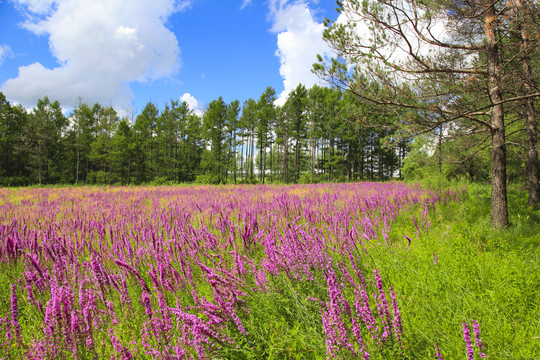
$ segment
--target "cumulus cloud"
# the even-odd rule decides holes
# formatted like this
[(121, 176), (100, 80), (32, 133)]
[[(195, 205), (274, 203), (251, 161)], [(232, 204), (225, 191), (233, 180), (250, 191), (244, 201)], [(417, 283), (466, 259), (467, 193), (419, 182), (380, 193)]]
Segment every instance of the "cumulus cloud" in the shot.
[(277, 43), (278, 49), (276, 53), (280, 60), (280, 74), (283, 79), (284, 89), (276, 101), (276, 105), (283, 105), (289, 94), (298, 84), (302, 83), (308, 88), (320, 82), (317, 76), (311, 72), (312, 66), (317, 60), (316, 54), (329, 55), (333, 52), (324, 41), (322, 37), (324, 25), (315, 20), (308, 4), (304, 1), (299, 1), (292, 3), (286, 0), (270, 0), (270, 15), (273, 23), (272, 31), (277, 33)]
[(48, 36), (51, 54), (57, 59), (58, 66), (50, 69), (38, 63), (20, 67), (18, 76), (5, 82), (1, 90), (9, 98), (28, 106), (35, 104), (36, 100), (46, 95), (68, 107), (76, 105), (80, 97), (85, 102), (111, 103), (121, 109), (127, 109), (134, 96), (128, 85), (134, 81), (144, 82), (172, 75), (179, 70), (180, 64), (178, 41), (173, 33), (165, 27), (165, 22), (170, 15), (188, 6), (190, 1), (168, 0), (154, 0), (150, 2), (146, 0), (14, 0), (29, 14), (28, 21), (22, 25), (35, 34)]
[(198, 100), (193, 96), (189, 93), (185, 93), (180, 97), (180, 101), (185, 102), (186, 102), (188, 106), (196, 115), (201, 116), (202, 116), (203, 112), (202, 107)]
[(3, 63), (4, 59), (12, 56), (13, 54), (13, 53), (9, 45), (1, 44), (0, 45), (0, 65)]

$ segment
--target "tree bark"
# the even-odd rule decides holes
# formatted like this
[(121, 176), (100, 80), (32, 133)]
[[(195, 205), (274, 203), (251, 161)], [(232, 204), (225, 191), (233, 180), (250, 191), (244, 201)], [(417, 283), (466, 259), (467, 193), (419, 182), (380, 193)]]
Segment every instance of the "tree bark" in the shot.
[(285, 183), (288, 184), (289, 182), (289, 148), (288, 141), (289, 143), (288, 128), (286, 131), (284, 150), (283, 167), (284, 177)]
[(442, 150), (443, 128), (443, 124), (442, 123), (439, 127), (438, 140), (437, 148), (438, 158), (438, 169), (440, 176), (442, 173), (442, 165), (443, 161)]
[[(537, 133), (536, 116), (534, 106), (534, 99), (530, 97), (524, 100), (524, 109), (526, 120), (526, 128), (528, 141), (527, 162), (527, 167), (528, 187), (529, 193), (528, 204), (534, 206), (539, 203), (538, 188), (538, 163), (537, 140)], [(524, 0), (516, 0), (517, 11), (516, 12), (520, 26), (520, 30), (521, 40), (520, 49), (523, 54), (522, 65), (522, 73), (524, 82), (523, 87), (525, 95), (533, 94), (533, 78), (530, 61), (530, 35), (528, 29), (529, 12), (524, 5)]]
[(505, 228), (508, 224), (507, 189), (506, 158), (505, 129), (504, 115), (502, 102), (501, 79), (501, 67), (499, 57), (499, 51), (497, 39), (497, 28), (495, 8), (495, 0), (484, 0), (485, 9), (484, 16), (484, 28), (486, 39), (486, 53), (488, 82), (490, 99), (492, 104), (490, 111), (492, 146), (492, 182), (491, 205), (491, 224), (496, 228)]
[[(526, 123), (528, 142), (527, 170), (529, 187), (529, 195), (528, 204), (533, 206), (539, 204), (539, 197), (538, 192), (539, 188), (538, 167), (537, 136), (537, 129), (535, 111), (532, 98), (527, 98), (525, 105), (525, 110), (527, 118)], [(530, 62), (528, 65), (524, 62), (523, 66), (524, 68), (524, 72), (527, 71), (531, 74)], [(525, 87), (530, 91), (530, 83), (525, 82)]]

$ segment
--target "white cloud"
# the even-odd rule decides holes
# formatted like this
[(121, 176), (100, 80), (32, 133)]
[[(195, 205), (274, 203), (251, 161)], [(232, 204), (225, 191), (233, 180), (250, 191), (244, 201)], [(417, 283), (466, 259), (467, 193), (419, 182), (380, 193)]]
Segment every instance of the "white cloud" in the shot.
[(242, 10), (246, 7), (251, 5), (252, 4), (252, 0), (244, 0), (242, 4), (240, 9)]
[(57, 1), (55, 0), (15, 0), (14, 3), (21, 6), (25, 10), (26, 10), (35, 15), (44, 15), (50, 12), (53, 7)]
[(1, 91), (9, 98), (28, 106), (35, 104), (36, 100), (46, 95), (68, 107), (77, 104), (79, 97), (86, 102), (111, 103), (120, 110), (128, 108), (133, 96), (128, 83), (135, 81), (147, 81), (169, 76), (179, 70), (180, 62), (180, 51), (176, 37), (164, 24), (170, 15), (189, 5), (189, 1), (168, 0), (87, 0), (15, 0), (32, 15), (23, 26), (35, 34), (48, 36), (52, 55), (57, 59), (59, 66), (49, 69), (38, 63), (20, 67), (18, 76), (3, 83)]
[(0, 65), (3, 63), (4, 59), (9, 57), (13, 56), (13, 53), (9, 45), (1, 44), (0, 45)]
[(186, 102), (188, 106), (196, 115), (201, 116), (202, 116), (203, 112), (201, 104), (200, 104), (196, 98), (189, 93), (185, 93), (180, 97), (180, 101), (185, 102)]
[(176, 1), (174, 12), (178, 12), (191, 8), (191, 0), (184, 0), (180, 1)]
[(324, 25), (315, 20), (307, 3), (303, 1), (292, 3), (286, 0), (271, 0), (270, 5), (270, 13), (273, 24), (272, 31), (277, 33), (277, 47), (276, 56), (280, 57), (280, 73), (283, 79), (284, 89), (276, 101), (276, 105), (283, 105), (288, 95), (298, 84), (302, 83), (308, 88), (321, 82), (319, 78), (311, 72), (312, 66), (317, 60), (316, 54), (327, 55), (331, 54), (331, 50), (322, 38)]

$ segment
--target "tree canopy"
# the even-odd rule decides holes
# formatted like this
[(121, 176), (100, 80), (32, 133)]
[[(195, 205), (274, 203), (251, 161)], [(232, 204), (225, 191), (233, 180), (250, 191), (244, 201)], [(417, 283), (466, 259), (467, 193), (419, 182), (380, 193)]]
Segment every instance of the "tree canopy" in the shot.
[[(405, 117), (394, 126), (407, 130), (411, 137), (426, 132), (439, 133), (440, 138), (450, 133), (460, 137), (486, 133), (490, 136), (492, 197), (492, 224), (498, 228), (508, 225), (508, 212), (506, 200), (508, 128), (518, 117), (525, 118), (529, 144), (528, 164), (530, 204), (537, 204), (538, 192), (536, 137), (536, 122), (533, 102), (540, 94), (530, 63), (538, 64), (538, 37), (532, 41), (531, 33), (538, 34), (538, 24), (534, 21), (537, 5), (535, 1), (445, 1), (429, 2), (418, 0), (376, 0), (368, 1), (346, 0), (338, 3), (341, 15), (337, 22), (326, 22), (325, 39), (336, 52), (337, 58), (319, 60), (313, 69), (322, 77), (367, 101), (393, 109), (412, 109), (420, 116)], [(525, 79), (525, 87), (516, 86), (517, 79)], [(475, 146), (484, 144), (484, 139), (476, 138)], [(519, 109), (525, 104), (525, 111)]]

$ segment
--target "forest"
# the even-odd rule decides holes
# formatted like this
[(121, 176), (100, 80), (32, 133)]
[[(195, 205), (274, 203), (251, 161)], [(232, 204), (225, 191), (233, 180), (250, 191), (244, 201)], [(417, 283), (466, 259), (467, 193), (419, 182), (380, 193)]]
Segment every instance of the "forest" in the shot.
[[(276, 91), (269, 86), (257, 100), (235, 101), (227, 104), (221, 97), (211, 102), (201, 116), (195, 114), (186, 103), (172, 100), (161, 110), (149, 101), (139, 115), (120, 117), (114, 108), (96, 103), (92, 105), (82, 103), (66, 116), (58, 102), (44, 96), (31, 111), (10, 104), (1, 93), (0, 186), (16, 186), (66, 184), (107, 184), (111, 185), (162, 184), (193, 182), (214, 184), (223, 183), (305, 183), (400, 179), (404, 177), (415, 179), (441, 174), (449, 178), (466, 178), (472, 181), (488, 181), (489, 153), (487, 147), (477, 146), (481, 140), (478, 134), (463, 136), (448, 131), (444, 134), (436, 131), (413, 138), (410, 133), (399, 127), (401, 117), (419, 117), (419, 112), (372, 104), (350, 93), (334, 88), (315, 86), (309, 89), (300, 84), (290, 95), (282, 107), (274, 105)], [(524, 155), (526, 140), (522, 124), (517, 123), (508, 152), (509, 177), (513, 181), (524, 182), (526, 178)]]
[(131, 184), (196, 182), (213, 183), (262, 183), (277, 182), (288, 183), (330, 181), (350, 181), (362, 179), (387, 179), (399, 177), (402, 161), (410, 146), (410, 142), (395, 131), (365, 126), (358, 118), (360, 111), (367, 117), (384, 117), (352, 95), (333, 88), (315, 86), (308, 90), (300, 84), (289, 96), (283, 107), (274, 106), (275, 90), (269, 86), (257, 100), (248, 99), (241, 106), (239, 100), (227, 104), (221, 97), (209, 103), (202, 116), (196, 115), (187, 104), (172, 100), (161, 111), (150, 101), (135, 118), (119, 117), (115, 109), (97, 104), (90, 105), (82, 103), (67, 116), (63, 113), (59, 103), (43, 97), (29, 113), (19, 106), (11, 106), (2, 95), (2, 127), (0, 175), (2, 186), (15, 186), (37, 184)]

